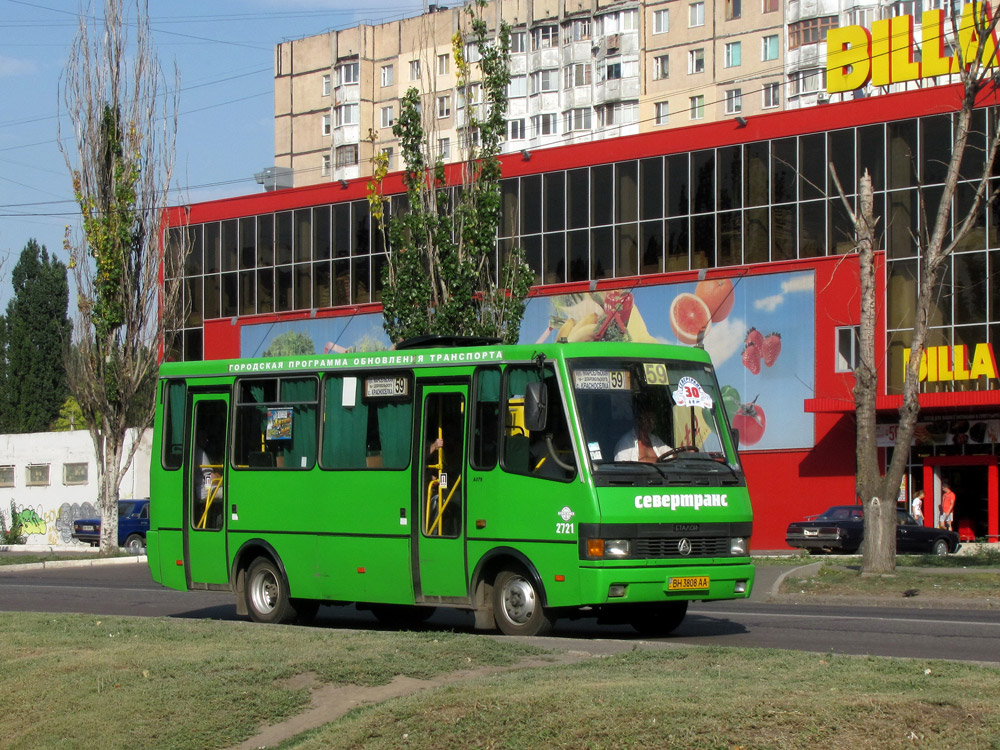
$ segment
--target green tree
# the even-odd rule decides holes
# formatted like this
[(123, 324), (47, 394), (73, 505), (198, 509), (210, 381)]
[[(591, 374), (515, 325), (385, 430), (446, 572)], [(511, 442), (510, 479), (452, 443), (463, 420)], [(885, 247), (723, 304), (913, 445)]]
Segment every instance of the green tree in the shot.
[[(509, 342), (516, 342), (532, 275), (520, 249), (512, 248), (498, 257), (496, 237), (501, 218), (500, 151), (506, 135), (507, 89), (510, 79), (510, 27), (501, 20), (492, 39), (483, 16), (486, 0), (477, 0), (466, 7), (472, 33), (455, 32), (452, 54), (457, 76), (456, 91), (466, 102), (466, 122), (460, 129), (462, 152), (459, 187), (447, 189), (447, 171), (440, 153), (433, 159), (429, 129), (423, 122), (433, 122), (431, 106), (423, 106), (420, 90), (411, 87), (402, 99), (400, 115), (393, 127), (405, 167), (403, 177), (407, 199), (406, 211), (386, 221), (382, 180), (386, 171), (385, 153), (374, 156), (374, 177), (368, 188), (372, 215), (389, 239), (388, 262), (382, 273), (384, 328), (393, 342), (424, 334), (494, 336)], [(476, 45), (481, 57), (475, 67), (465, 58), (466, 39)], [(483, 104), (477, 103), (476, 91), (482, 91)]]
[(315, 354), (315, 345), (313, 341), (307, 334), (296, 331), (288, 331), (275, 337), (262, 356), (267, 357), (279, 357), (311, 354)]
[(82, 13), (61, 83), (61, 99), (72, 127), (71, 137), (59, 139), (82, 215), (82, 238), (65, 240), (78, 292), (77, 327), (69, 358), (70, 389), (79, 404), (97, 455), (98, 504), (101, 516), (101, 555), (117, 550), (117, 504), (120, 482), (132, 461), (140, 441), (125, 441), (129, 428), (144, 429), (152, 423), (154, 404), (152, 396), (164, 331), (174, 329), (180, 316), (178, 285), (160, 285), (159, 278), (176, 278), (185, 250), (182, 236), (160, 246), (174, 159), (178, 83), (176, 70), (170, 95), (153, 47), (146, 0), (104, 0), (102, 8)]
[(84, 428), (85, 422), (81, 408), (75, 398), (69, 396), (60, 408), (58, 416), (50, 427), (50, 431), (70, 431)]
[(0, 341), (3, 363), (0, 367), (0, 433), (44, 432), (56, 417), (67, 393), (67, 383), (64, 353), (71, 335), (71, 325), (67, 316), (68, 302), (68, 278), (65, 264), (50, 256), (45, 248), (31, 238), (25, 246), (12, 273), (13, 296), (6, 309)]

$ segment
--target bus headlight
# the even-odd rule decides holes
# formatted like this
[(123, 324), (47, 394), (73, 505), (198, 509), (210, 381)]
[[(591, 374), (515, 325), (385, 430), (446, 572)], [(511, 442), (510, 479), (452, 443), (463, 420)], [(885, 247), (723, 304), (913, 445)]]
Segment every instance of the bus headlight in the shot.
[(740, 537), (735, 537), (730, 539), (730, 554), (734, 556), (745, 556), (747, 553), (747, 542), (746, 538)]
[(605, 540), (605, 556), (615, 558), (624, 558), (630, 556), (630, 544), (629, 540), (615, 539), (610, 540)]
[(587, 556), (590, 558), (626, 558), (630, 556), (630, 544), (629, 540), (619, 539), (587, 539)]

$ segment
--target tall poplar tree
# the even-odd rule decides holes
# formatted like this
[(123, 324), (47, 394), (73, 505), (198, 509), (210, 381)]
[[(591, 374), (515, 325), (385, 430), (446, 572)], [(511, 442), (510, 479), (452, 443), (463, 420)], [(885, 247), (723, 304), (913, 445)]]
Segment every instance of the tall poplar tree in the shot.
[(0, 433), (45, 432), (57, 417), (67, 394), (67, 382), (64, 355), (71, 333), (71, 324), (67, 316), (68, 302), (68, 282), (66, 265), (49, 256), (46, 248), (31, 238), (25, 246), (12, 273), (13, 295), (7, 306), (0, 345), (3, 360), (0, 371)]
[(70, 386), (89, 430), (97, 458), (98, 501), (101, 517), (101, 555), (117, 550), (117, 505), (119, 486), (134, 457), (139, 441), (126, 441), (129, 428), (144, 429), (152, 424), (154, 409), (153, 389), (165, 330), (177, 326), (179, 285), (160, 285), (159, 278), (175, 278), (185, 249), (172, 241), (161, 244), (173, 167), (179, 83), (176, 70), (170, 94), (152, 43), (146, 0), (107, 0), (81, 17), (62, 80), (61, 95), (73, 133), (59, 141), (72, 177), (74, 193), (82, 215), (82, 238), (66, 238), (78, 294), (77, 326), (69, 362)]

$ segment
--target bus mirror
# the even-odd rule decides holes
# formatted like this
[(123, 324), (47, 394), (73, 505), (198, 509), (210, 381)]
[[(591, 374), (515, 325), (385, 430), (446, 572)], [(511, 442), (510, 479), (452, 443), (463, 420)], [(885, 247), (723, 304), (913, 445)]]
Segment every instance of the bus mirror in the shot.
[(543, 382), (527, 383), (524, 401), (524, 427), (531, 432), (544, 430), (547, 422), (547, 390)]

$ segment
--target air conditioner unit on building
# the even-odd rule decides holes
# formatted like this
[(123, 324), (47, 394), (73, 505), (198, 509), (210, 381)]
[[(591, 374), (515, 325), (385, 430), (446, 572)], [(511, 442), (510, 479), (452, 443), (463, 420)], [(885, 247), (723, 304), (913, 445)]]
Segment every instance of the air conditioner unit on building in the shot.
[(830, 97), (828, 93), (824, 92), (817, 93), (817, 103), (823, 104), (829, 102)]
[(606, 37), (606, 46), (608, 50), (614, 49), (618, 49), (620, 45), (620, 34), (611, 34)]

